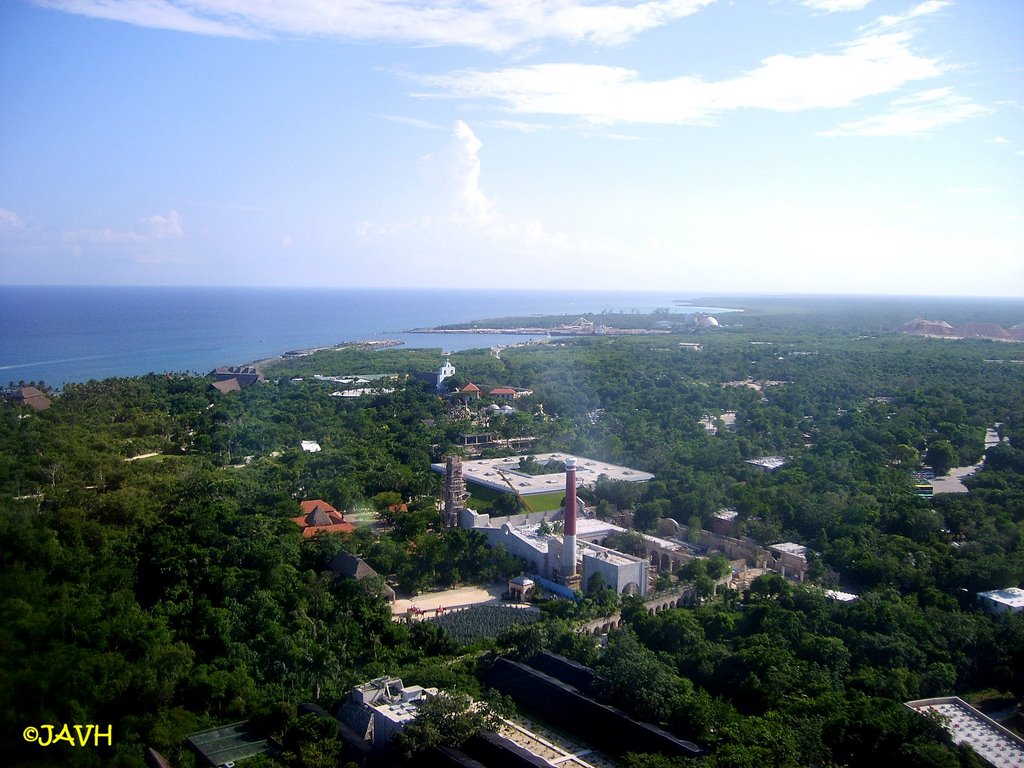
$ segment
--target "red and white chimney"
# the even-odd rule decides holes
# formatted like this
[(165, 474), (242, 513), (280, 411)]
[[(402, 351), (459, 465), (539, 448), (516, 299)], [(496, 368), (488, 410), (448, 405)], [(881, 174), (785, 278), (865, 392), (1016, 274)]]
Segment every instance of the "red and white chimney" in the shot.
[(577, 513), (576, 482), (576, 458), (569, 457), (565, 460), (566, 472), (565, 507), (563, 522), (563, 544), (562, 567), (564, 572), (563, 577), (567, 579), (576, 576), (576, 517)]

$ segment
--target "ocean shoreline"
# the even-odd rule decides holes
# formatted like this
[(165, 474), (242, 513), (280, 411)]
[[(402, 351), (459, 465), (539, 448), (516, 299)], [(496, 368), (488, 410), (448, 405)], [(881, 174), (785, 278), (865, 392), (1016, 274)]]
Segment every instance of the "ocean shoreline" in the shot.
[(361, 340), (330, 345), (323, 345), (307, 348), (301, 348), (287, 351), (283, 353), (269, 357), (241, 363), (240, 366), (250, 366), (260, 368), (265, 365), (283, 360), (295, 360), (310, 356), (319, 352), (330, 351), (342, 351), (346, 349), (370, 349), (375, 351), (400, 346), (404, 346), (405, 342), (394, 339), (385, 339), (383, 340)]
[[(648, 312), (691, 297), (678, 292), (500, 291), (309, 289), (76, 286), (0, 286), (0, 324), (6, 329), (0, 341), (0, 369), (6, 382), (37, 382), (56, 389), (74, 383), (159, 372), (205, 372), (242, 361), (277, 360), (283, 353), (335, 347), (337, 338), (376, 341), (399, 338), (410, 348), (439, 347), (444, 351), (487, 347), (517, 341), (514, 334), (456, 333), (407, 333), (401, 329), (451, 325), (498, 318), (592, 315), (603, 311)], [(544, 332), (528, 335), (535, 338), (548, 335)]]

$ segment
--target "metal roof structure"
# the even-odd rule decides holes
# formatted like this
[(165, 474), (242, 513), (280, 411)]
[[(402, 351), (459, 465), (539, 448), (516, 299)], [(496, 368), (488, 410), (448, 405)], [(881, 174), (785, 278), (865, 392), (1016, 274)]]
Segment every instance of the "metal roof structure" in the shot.
[(188, 736), (188, 743), (204, 762), (209, 766), (221, 766), (261, 754), (267, 754), (274, 751), (273, 745), (262, 735), (250, 727), (248, 720), (197, 732)]

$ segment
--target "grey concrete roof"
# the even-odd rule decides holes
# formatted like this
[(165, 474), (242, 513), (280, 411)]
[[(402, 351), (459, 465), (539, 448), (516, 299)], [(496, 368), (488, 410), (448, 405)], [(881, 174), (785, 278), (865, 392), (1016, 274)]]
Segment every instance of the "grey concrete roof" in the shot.
[[(531, 455), (541, 464), (550, 460), (563, 461), (568, 458), (577, 458), (577, 486), (591, 487), (602, 474), (612, 480), (639, 482), (651, 480), (655, 475), (640, 470), (565, 453), (544, 453), (540, 454), (526, 454), (503, 458), (462, 461), (463, 476), (466, 480), (503, 492), (509, 491), (509, 486), (502, 478), (503, 473), (513, 485), (518, 493), (525, 496), (563, 491), (565, 487), (565, 473), (529, 475), (518, 470), (520, 459)], [(444, 463), (431, 464), (433, 471), (444, 474)]]

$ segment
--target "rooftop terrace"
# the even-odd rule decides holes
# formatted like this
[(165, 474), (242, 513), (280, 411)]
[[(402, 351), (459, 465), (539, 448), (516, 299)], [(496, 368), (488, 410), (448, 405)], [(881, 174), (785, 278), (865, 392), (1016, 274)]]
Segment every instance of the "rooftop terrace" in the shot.
[(906, 706), (923, 715), (938, 715), (956, 743), (967, 743), (984, 759), (997, 768), (1024, 768), (1024, 740), (986, 716), (957, 697), (943, 697), (906, 702)]

